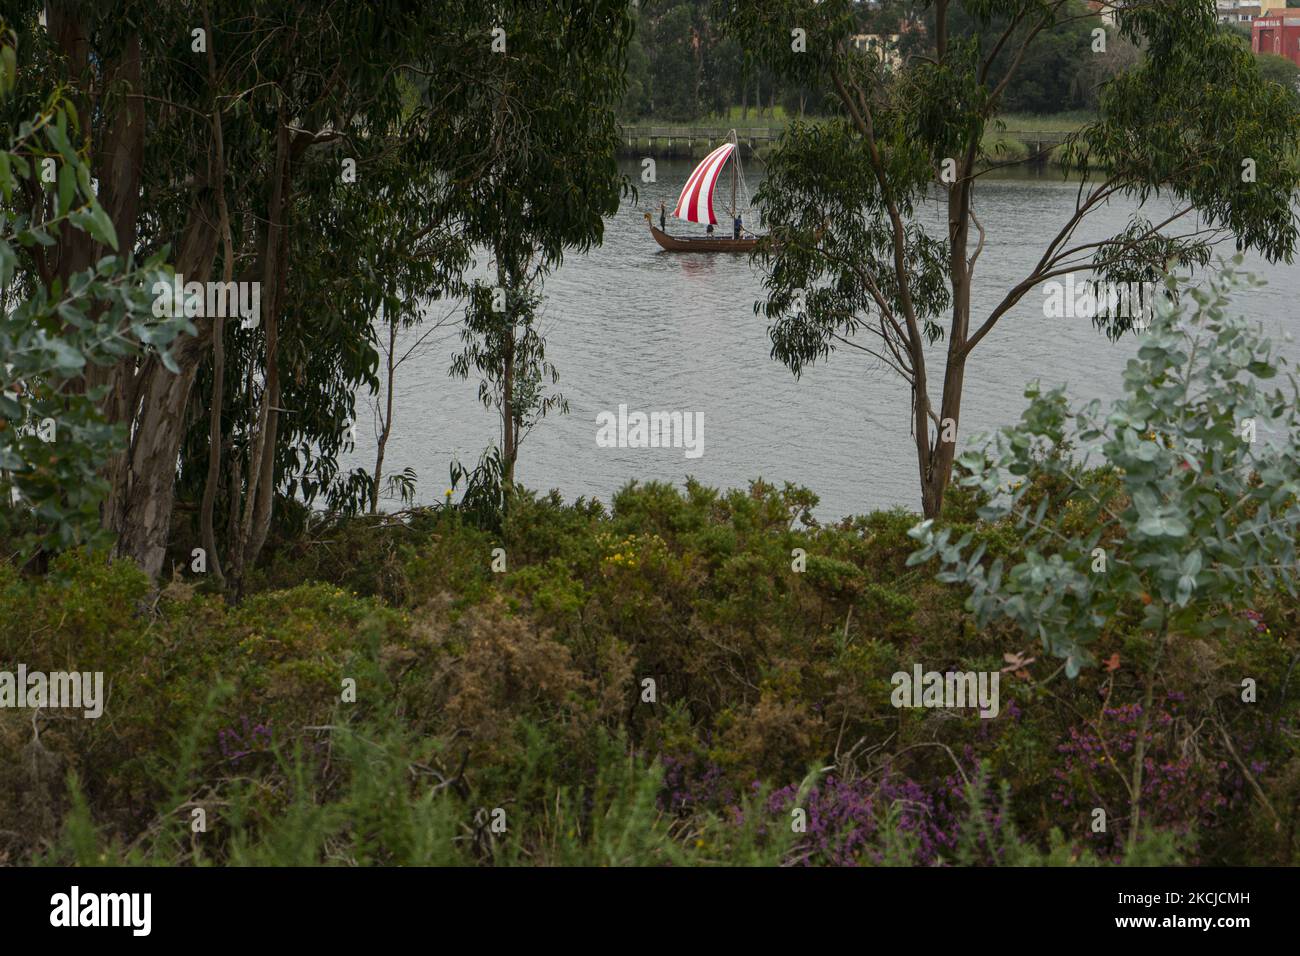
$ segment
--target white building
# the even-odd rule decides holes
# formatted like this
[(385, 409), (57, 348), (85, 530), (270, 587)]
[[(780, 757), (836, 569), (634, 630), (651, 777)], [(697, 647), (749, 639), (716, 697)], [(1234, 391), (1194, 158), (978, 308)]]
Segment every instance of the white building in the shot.
[(1216, 0), (1216, 10), (1218, 21), (1222, 23), (1237, 23), (1249, 25), (1262, 14), (1262, 6), (1259, 0)]

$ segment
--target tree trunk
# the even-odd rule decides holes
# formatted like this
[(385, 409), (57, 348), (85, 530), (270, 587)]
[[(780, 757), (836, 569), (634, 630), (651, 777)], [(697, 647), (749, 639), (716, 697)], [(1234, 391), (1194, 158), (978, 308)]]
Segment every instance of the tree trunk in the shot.
[(386, 367), (387, 375), (385, 405), (385, 411), (382, 417), (380, 432), (378, 436), (376, 458), (371, 495), (371, 515), (377, 514), (386, 448), (392, 425), (395, 366), (395, 353), (397, 334), (397, 322), (395, 317), (389, 321), (389, 340)]
[(239, 520), (243, 500), (241, 478), (244, 463), (232, 447), (227, 450), (228, 455), (227, 480), (228, 484), (227, 503), (228, 512), (227, 517), (226, 539), (228, 548), (238, 539)]
[[(957, 444), (971, 309), (972, 265), (967, 256), (971, 218), (971, 175), (974, 169), (977, 143), (973, 141), (967, 147), (957, 182), (950, 185), (948, 192), (948, 223), (950, 243), (949, 273), (952, 292), (952, 316), (948, 337), (948, 349), (935, 441), (920, 458), (923, 514), (928, 518), (938, 518), (941, 512), (945, 493), (950, 482)], [(923, 439), (918, 436), (918, 450)]]
[[(128, 359), (109, 367), (87, 369), (80, 388), (109, 387), (101, 406), (107, 420), (128, 427), (128, 446), (110, 458), (104, 469), (110, 490), (100, 508), (104, 526), (116, 534), (115, 553), (135, 560), (151, 577), (157, 578), (165, 559), (173, 507), (173, 493), (189, 398), (199, 367), (206, 357), (211, 321), (196, 321), (197, 337), (179, 339), (171, 350), (180, 371), (173, 375), (154, 357)], [(116, 54), (102, 59), (100, 78), (90, 77), (90, 43), (84, 20), (87, 7), (67, 0), (50, 0), (46, 6), (48, 31), (65, 59), (60, 72), (71, 86), (83, 124), (93, 122), (104, 131), (92, 158), (98, 199), (112, 221), (122, 256), (135, 253), (146, 128), (140, 36), (128, 36)], [(195, 173), (196, 182), (174, 262), (177, 272), (188, 281), (208, 281), (215, 256), (218, 216), (208, 192), (210, 168)], [(66, 278), (110, 251), (79, 230), (63, 230), (49, 260), (36, 259), (54, 266), (40, 271)], [(107, 93), (92, 97), (90, 83)]]
[(231, 545), (232, 578), (237, 594), (242, 587), (245, 570), (254, 563), (264, 543), (273, 511), (275, 452), (280, 394), (278, 359), (278, 320), (283, 287), (291, 170), (288, 119), (281, 104), (277, 127), (275, 164), (268, 206), (268, 220), (264, 235), (264, 254), (261, 260), (261, 315), (265, 336), (265, 376), (258, 414), (258, 426), (252, 444), (246, 480), (247, 493), (238, 537)]
[[(128, 449), (109, 469), (110, 491), (100, 511), (107, 527), (118, 535), (114, 553), (134, 559), (151, 578), (156, 578), (162, 569), (170, 528), (178, 459), (186, 425), (185, 413), (198, 369), (206, 356), (212, 331), (212, 321), (196, 321), (197, 336), (178, 338), (171, 351), (179, 371), (173, 374), (154, 358), (144, 359), (138, 371), (120, 370), (119, 389), (127, 396), (122, 420), (131, 429)], [(196, 191), (176, 259), (176, 272), (188, 281), (206, 282), (210, 277), (216, 249), (215, 212), (204, 191)]]
[(914, 385), (913, 400), (913, 435), (917, 453), (918, 472), (922, 495), (922, 511), (926, 518), (936, 518), (942, 502), (942, 489), (935, 489), (932, 479), (933, 473), (934, 450), (930, 438), (930, 404), (926, 388), (926, 378), (924, 362), (917, 364), (916, 353), (920, 349), (913, 349), (913, 362), (916, 369), (917, 380)]
[(157, 578), (163, 567), (170, 529), (177, 464), (185, 426), (185, 413), (199, 366), (207, 350), (206, 335), (180, 341), (174, 352), (181, 372), (174, 374), (157, 363), (149, 363), (141, 392), (139, 414), (130, 448), (125, 458), (124, 473), (105, 506), (105, 517), (110, 528), (117, 532), (116, 553), (134, 559), (151, 578)]
[[(963, 351), (969, 325), (971, 280), (965, 265), (964, 242), (959, 242), (961, 266), (953, 266), (953, 313), (936, 436), (931, 452), (922, 467), (922, 494), (923, 512), (927, 518), (938, 518), (941, 512), (944, 496), (951, 479), (957, 445), (966, 358)], [(952, 437), (945, 441), (945, 433)]]
[(265, 543), (274, 512), (275, 488), (275, 457), (278, 435), (278, 422), (281, 391), (277, 352), (267, 373), (271, 383), (267, 425), (266, 450), (258, 480), (258, 496), (254, 519), (253, 532), (246, 561), (246, 567), (255, 563)]
[[(950, 482), (955, 459), (956, 439), (964, 381), (964, 359), (954, 357), (950, 352), (948, 365), (945, 371), (939, 418), (935, 441), (922, 465), (922, 504), (925, 517), (936, 518), (940, 515), (946, 490)], [(953, 435), (953, 441), (944, 441), (945, 430)]]
[[(503, 435), (503, 482), (507, 488), (513, 485), (517, 448), (517, 434), (515, 426), (514, 379), (514, 364), (516, 345), (514, 336), (515, 326), (511, 300), (507, 293), (506, 313), (503, 346), (502, 413)], [(497, 275), (498, 285), (504, 289), (511, 276), (511, 272), (498, 254)]]
[[(214, 319), (213, 332), (212, 366), (213, 386), (209, 419), (209, 451), (208, 468), (200, 508), (200, 533), (209, 568), (219, 586), (224, 588), (225, 582), (215, 535), (214, 520), (215, 501), (220, 480), (221, 451), (223, 446), (222, 419), (222, 410), (224, 399), (224, 319), (217, 315)], [(229, 281), (229, 269), (227, 265), (225, 281)]]
[(694, 43), (696, 67), (696, 74), (693, 95), (693, 116), (701, 115), (702, 92), (704, 85), (704, 68), (703, 55), (704, 39), (697, 30), (694, 36)]
[[(212, 392), (209, 416), (209, 461), (200, 508), (200, 533), (209, 571), (223, 590), (226, 583), (217, 546), (214, 525), (215, 502), (220, 478), (221, 451), (223, 445), (222, 414), (224, 399), (225, 356), (224, 351), (224, 315), (213, 315), (212, 356)], [(213, 157), (210, 179), (215, 188), (223, 250), (222, 279), (228, 289), (233, 278), (234, 254), (229, 213), (225, 192), (225, 168), (223, 128), (220, 109), (214, 99), (212, 113), (213, 137), (212, 153)], [(207, 52), (209, 80), (215, 90), (216, 84), (215, 54), (213, 44), (209, 42)], [(204, 21), (207, 37), (212, 38), (210, 18), (205, 7)]]

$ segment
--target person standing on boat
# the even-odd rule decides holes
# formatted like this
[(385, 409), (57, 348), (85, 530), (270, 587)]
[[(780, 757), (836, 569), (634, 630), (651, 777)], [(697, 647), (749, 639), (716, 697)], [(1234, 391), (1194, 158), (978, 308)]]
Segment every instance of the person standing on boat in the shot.
[(660, 227), (662, 231), (666, 231), (666, 214), (665, 203), (661, 201), (659, 208)]
[(706, 229), (706, 238), (713, 238), (714, 234), (714, 226), (710, 222)]
[(742, 227), (742, 220), (741, 215), (737, 212), (734, 219), (733, 230), (733, 238), (737, 240), (741, 239)]

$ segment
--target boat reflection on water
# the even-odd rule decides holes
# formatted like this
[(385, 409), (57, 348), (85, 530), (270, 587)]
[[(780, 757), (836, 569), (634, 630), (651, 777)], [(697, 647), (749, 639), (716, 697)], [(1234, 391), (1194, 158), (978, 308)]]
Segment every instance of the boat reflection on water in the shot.
[(688, 278), (693, 280), (713, 276), (716, 271), (716, 260), (711, 256), (688, 255), (674, 257), (680, 265), (681, 273)]

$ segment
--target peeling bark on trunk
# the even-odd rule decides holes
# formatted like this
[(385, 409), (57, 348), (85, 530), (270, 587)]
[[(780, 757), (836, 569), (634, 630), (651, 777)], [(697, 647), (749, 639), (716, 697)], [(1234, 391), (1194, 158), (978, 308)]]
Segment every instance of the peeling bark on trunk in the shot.
[(162, 569), (170, 529), (177, 465), (185, 424), (185, 413), (199, 366), (207, 349), (206, 336), (186, 340), (178, 349), (179, 374), (174, 374), (159, 365), (152, 367), (141, 391), (140, 413), (126, 461), (124, 486), (113, 499), (106, 517), (118, 534), (116, 553), (136, 560), (151, 578), (157, 578)]
[[(180, 372), (174, 374), (156, 360), (146, 360), (132, 382), (127, 421), (133, 425), (127, 448), (117, 471), (112, 474), (111, 490), (103, 511), (106, 525), (117, 533), (116, 553), (136, 560), (151, 578), (156, 578), (162, 569), (170, 528), (179, 455), (186, 425), (185, 414), (197, 373), (208, 352), (212, 322), (196, 321), (197, 336), (178, 339), (172, 353)], [(208, 281), (215, 256), (217, 235), (210, 225), (215, 215), (209, 204), (196, 198), (176, 261), (177, 272), (202, 283)]]
[[(151, 577), (157, 578), (164, 561), (172, 516), (174, 487), (189, 398), (199, 368), (206, 354), (211, 323), (197, 322), (198, 337), (179, 339), (173, 350), (180, 374), (167, 370), (156, 358), (130, 359), (108, 367), (88, 367), (79, 388), (109, 387), (100, 407), (108, 421), (128, 425), (128, 447), (110, 459), (104, 470), (110, 490), (101, 508), (102, 522), (117, 535), (115, 553), (136, 560)], [(95, 117), (103, 136), (90, 144), (98, 198), (113, 224), (121, 255), (133, 255), (137, 241), (146, 122), (144, 101), (140, 36), (126, 38), (120, 52), (100, 62), (101, 74), (93, 87), (84, 4), (52, 0), (47, 5), (48, 30), (66, 60), (62, 70), (74, 89), (83, 122)], [(204, 282), (208, 279), (215, 252), (214, 211), (204, 197), (204, 184), (198, 184), (174, 262), (179, 273)], [(63, 230), (42, 271), (65, 280), (110, 252), (80, 230)]]

